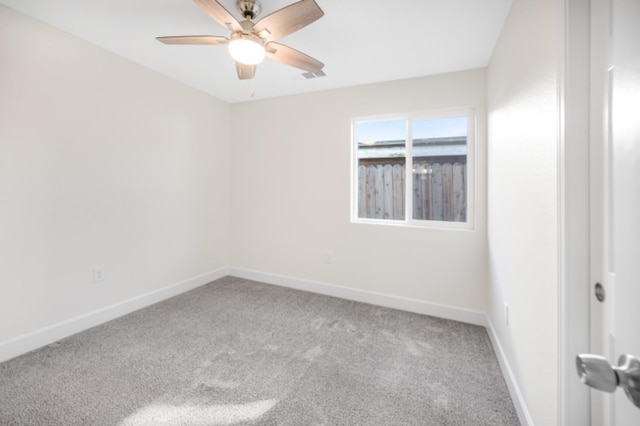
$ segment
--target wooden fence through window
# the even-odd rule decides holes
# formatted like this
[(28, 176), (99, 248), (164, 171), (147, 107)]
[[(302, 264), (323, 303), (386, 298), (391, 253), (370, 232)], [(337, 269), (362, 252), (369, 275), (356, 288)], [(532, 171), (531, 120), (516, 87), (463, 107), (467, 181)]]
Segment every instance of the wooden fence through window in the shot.
[[(466, 179), (466, 163), (444, 163), (414, 162), (412, 175), (413, 219), (424, 220), (466, 222)], [(358, 168), (358, 217), (367, 218), (401, 220), (405, 220), (405, 165), (397, 162), (392, 163), (360, 164)]]

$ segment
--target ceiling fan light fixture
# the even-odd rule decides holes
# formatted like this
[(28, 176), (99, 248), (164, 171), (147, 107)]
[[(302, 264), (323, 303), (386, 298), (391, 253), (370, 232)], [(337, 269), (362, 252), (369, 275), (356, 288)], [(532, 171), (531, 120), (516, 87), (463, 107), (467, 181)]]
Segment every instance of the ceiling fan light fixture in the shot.
[(261, 63), (265, 57), (265, 49), (262, 41), (257, 37), (247, 34), (237, 34), (232, 37), (228, 47), (231, 56), (236, 61), (246, 65), (255, 65)]

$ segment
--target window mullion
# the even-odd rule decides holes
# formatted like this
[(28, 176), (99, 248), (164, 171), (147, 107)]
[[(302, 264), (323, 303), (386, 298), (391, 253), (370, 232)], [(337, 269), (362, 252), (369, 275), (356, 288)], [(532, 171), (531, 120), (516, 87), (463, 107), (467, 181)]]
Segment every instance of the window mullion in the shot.
[(412, 221), (413, 213), (413, 153), (411, 119), (406, 119), (407, 126), (405, 146), (405, 218), (405, 222), (409, 223)]

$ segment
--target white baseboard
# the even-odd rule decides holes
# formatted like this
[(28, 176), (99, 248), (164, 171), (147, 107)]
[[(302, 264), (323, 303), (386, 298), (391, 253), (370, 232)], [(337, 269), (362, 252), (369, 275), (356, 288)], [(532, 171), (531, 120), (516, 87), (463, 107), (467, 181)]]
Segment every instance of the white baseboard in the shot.
[(486, 326), (486, 316), (484, 312), (455, 307), (447, 305), (433, 303), (397, 296), (319, 282), (267, 273), (247, 269), (230, 267), (228, 271), (229, 275), (279, 286), (301, 290), (334, 297), (376, 305), (421, 314), (459, 321), (476, 325)]
[(151, 292), (125, 300), (121, 302), (64, 321), (0, 343), (0, 362), (4, 361), (52, 343), (56, 341), (137, 310), (193, 289), (228, 275), (228, 269), (226, 267), (199, 275)]
[(527, 407), (523, 396), (520, 390), (520, 388), (501, 345), (492, 323), (487, 315), (486, 320), (486, 328), (504, 377), (521, 424), (527, 426), (534, 426), (532, 418)]

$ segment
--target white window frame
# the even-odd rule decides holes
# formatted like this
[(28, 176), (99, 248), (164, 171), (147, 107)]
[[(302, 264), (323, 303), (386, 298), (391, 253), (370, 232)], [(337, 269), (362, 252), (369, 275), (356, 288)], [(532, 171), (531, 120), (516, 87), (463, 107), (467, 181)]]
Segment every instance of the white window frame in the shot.
[[(461, 230), (475, 230), (476, 156), (476, 121), (475, 108), (471, 107), (448, 109), (407, 113), (403, 114), (393, 114), (352, 118), (351, 123), (351, 222), (361, 224), (373, 224), (378, 225)], [(412, 170), (413, 163), (412, 122), (418, 120), (424, 120), (467, 116), (467, 174), (466, 203), (467, 207), (466, 222), (459, 222), (428, 220), (419, 220), (413, 219)], [(358, 146), (355, 129), (357, 123), (364, 122), (396, 120), (405, 118), (407, 125), (405, 148), (406, 149), (405, 166), (405, 220), (365, 218), (358, 217)]]

